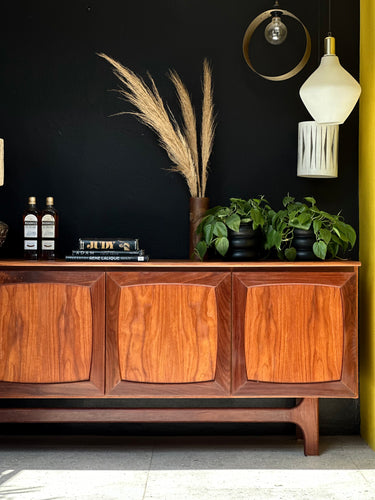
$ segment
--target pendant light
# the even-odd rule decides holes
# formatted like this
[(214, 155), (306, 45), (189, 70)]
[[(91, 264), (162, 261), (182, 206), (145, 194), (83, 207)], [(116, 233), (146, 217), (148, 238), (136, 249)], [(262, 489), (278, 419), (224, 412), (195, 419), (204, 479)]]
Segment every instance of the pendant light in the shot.
[[(361, 92), (361, 88), (358, 82), (341, 66), (338, 58), (335, 53), (335, 39), (329, 31), (324, 44), (324, 55), (318, 68), (306, 81), (302, 86), (300, 90), (300, 96), (304, 104), (316, 123), (337, 124), (342, 124), (350, 114), (359, 98)], [(329, 25), (330, 21), (331, 6), (329, 1)]]
[[(287, 36), (287, 28), (285, 24), (281, 21), (280, 12), (276, 10), (272, 12), (272, 19), (270, 23), (266, 27), (264, 32), (265, 38), (270, 45), (278, 45), (282, 44), (285, 40)], [(276, 0), (274, 6), (275, 9), (279, 8), (279, 4), (278, 0)]]
[[(278, 0), (276, 0), (272, 9), (263, 12), (253, 19), (247, 28), (243, 40), (243, 55), (246, 62), (253, 72), (265, 79), (272, 81), (282, 81), (291, 78), (300, 72), (306, 64), (310, 56), (311, 48), (311, 41), (309, 33), (307, 29), (300, 19), (290, 12), (280, 8)], [(249, 45), (256, 30), (266, 21), (269, 21), (264, 31), (264, 35), (267, 42), (274, 46), (282, 44), (286, 39), (288, 31), (287, 26), (282, 21), (289, 17), (297, 21), (304, 31), (306, 43), (305, 44), (305, 51), (302, 58), (294, 68), (283, 74), (277, 75), (265, 75), (256, 70), (250, 59), (249, 50)]]

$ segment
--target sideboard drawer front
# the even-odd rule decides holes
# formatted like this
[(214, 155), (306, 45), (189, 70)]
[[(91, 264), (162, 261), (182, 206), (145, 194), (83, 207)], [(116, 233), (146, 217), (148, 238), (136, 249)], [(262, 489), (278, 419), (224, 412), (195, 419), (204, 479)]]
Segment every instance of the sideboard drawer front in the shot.
[(92, 319), (90, 293), (89, 288), (66, 284), (28, 283), (30, 284), (12, 284), (0, 286), (0, 351), (6, 362), (0, 364), (0, 381), (24, 383), (56, 383), (89, 380), (92, 348)]
[(233, 310), (232, 391), (233, 395), (262, 397), (268, 395), (292, 397), (356, 397), (358, 392), (357, 283), (357, 271), (352, 269), (344, 270), (314, 270), (302, 269), (267, 272), (243, 272), (233, 273)]
[(148, 285), (126, 286), (122, 288), (120, 296), (118, 332), (121, 379), (133, 382), (158, 383), (187, 383), (212, 381), (215, 377), (217, 352), (217, 317), (215, 291), (212, 287), (188, 284), (150, 284)]
[(230, 395), (230, 333), (231, 281), (230, 274), (221, 272), (114, 272), (107, 274), (107, 394), (117, 396), (142, 396), (157, 397), (219, 395)]
[(306, 284), (292, 284), (278, 285), (254, 286), (248, 288), (247, 293), (244, 336), (247, 380), (280, 383), (307, 383), (337, 381), (341, 378), (343, 355), (343, 327), (342, 304), (340, 289), (335, 287)]
[(0, 397), (20, 398), (78, 397), (98, 397), (104, 394), (104, 343), (105, 327), (104, 312), (105, 276), (103, 272), (62, 272), (51, 270), (9, 270), (0, 274)]

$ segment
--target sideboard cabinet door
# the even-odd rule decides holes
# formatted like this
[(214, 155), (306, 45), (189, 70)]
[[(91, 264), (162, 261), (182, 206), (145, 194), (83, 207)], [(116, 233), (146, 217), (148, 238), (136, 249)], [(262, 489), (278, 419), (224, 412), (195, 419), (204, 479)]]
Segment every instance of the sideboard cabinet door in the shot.
[(231, 280), (229, 272), (108, 272), (107, 277), (107, 328), (106, 389), (107, 395), (133, 397), (141, 396), (154, 397), (200, 397), (229, 395), (230, 387), (230, 318)]
[(279, 272), (260, 272), (234, 273), (233, 290), (233, 394), (238, 395), (314, 397), (357, 397), (357, 274), (356, 269), (346, 268), (342, 271), (314, 271), (303, 269)]
[(97, 397), (104, 394), (105, 289), (105, 274), (100, 272), (34, 271), (25, 271), (4, 271), (0, 273), (0, 397), (14, 398), (23, 397)]

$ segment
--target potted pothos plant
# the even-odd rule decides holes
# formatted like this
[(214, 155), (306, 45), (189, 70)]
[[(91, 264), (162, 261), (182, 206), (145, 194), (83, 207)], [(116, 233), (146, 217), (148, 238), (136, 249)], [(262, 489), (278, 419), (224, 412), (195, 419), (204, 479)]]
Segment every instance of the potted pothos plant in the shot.
[[(260, 228), (264, 228), (267, 223), (267, 212), (270, 208), (262, 195), (258, 198), (252, 198), (247, 200), (240, 198), (230, 198), (230, 202), (229, 206), (215, 206), (207, 211), (201, 221), (197, 229), (197, 233), (201, 235), (201, 239), (195, 247), (195, 252), (202, 261), (209, 248), (213, 248), (222, 256), (226, 256), (231, 246), (231, 240), (235, 234), (241, 239), (247, 239), (247, 245), (252, 246), (249, 242), (249, 238), (256, 238), (255, 232)], [(247, 225), (250, 229), (250, 233), (244, 230)]]
[(356, 241), (356, 233), (353, 227), (345, 222), (341, 214), (331, 214), (318, 208), (314, 197), (305, 197), (303, 202), (295, 201), (295, 198), (288, 195), (283, 200), (283, 208), (277, 212), (271, 209), (268, 210), (268, 227), (267, 227), (265, 248), (269, 250), (276, 248), (279, 258), (293, 261), (299, 258), (296, 246), (296, 237), (297, 233), (305, 232), (305, 237), (309, 240), (308, 235), (310, 231), (313, 257), (323, 260), (327, 258), (333, 258), (344, 256), (347, 251), (352, 249)]

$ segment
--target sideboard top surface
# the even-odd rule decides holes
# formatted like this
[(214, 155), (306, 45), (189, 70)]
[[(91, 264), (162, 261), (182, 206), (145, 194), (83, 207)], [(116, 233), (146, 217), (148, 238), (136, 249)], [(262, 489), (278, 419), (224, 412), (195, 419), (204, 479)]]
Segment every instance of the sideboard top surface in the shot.
[(86, 261), (70, 262), (63, 260), (21, 260), (6, 260), (0, 260), (0, 268), (17, 268), (21, 267), (36, 268), (67, 268), (71, 269), (78, 268), (92, 269), (96, 268), (105, 269), (118, 269), (131, 270), (132, 268), (154, 269), (188, 269), (192, 271), (197, 270), (209, 270), (220, 269), (224, 270), (263, 269), (309, 268), (312, 270), (315, 268), (356, 268), (361, 266), (360, 261), (331, 260), (333, 261), (302, 261), (296, 262), (274, 261), (209, 261), (199, 262), (188, 260), (151, 260), (148, 262), (108, 262)]

